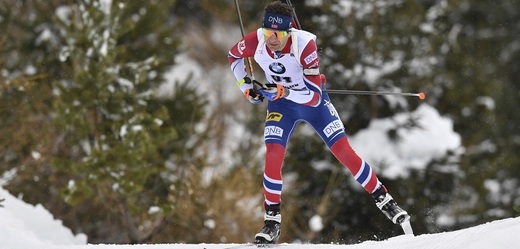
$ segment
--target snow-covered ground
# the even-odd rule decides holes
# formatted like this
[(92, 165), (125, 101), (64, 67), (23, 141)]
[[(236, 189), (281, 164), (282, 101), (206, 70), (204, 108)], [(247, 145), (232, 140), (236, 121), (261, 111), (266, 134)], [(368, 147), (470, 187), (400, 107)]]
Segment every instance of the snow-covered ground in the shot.
[[(1, 204), (5, 207), (0, 207), (0, 249), (211, 249), (242, 248), (240, 244), (166, 244), (144, 245), (97, 245), (87, 244), (87, 238), (84, 234), (75, 235), (58, 220), (54, 219), (52, 215), (40, 205), (35, 206), (27, 204), (11, 195), (0, 187), (0, 199), (5, 199)], [(359, 244), (351, 245), (319, 244), (283, 244), (274, 248), (295, 249), (299, 248), (320, 249), (334, 249), (338, 248), (351, 249), (474, 249), (520, 249), (520, 238), (516, 237), (520, 234), (520, 217), (500, 220), (461, 230), (449, 232), (414, 236), (406, 235), (398, 236), (385, 241), (367, 241)], [(252, 246), (243, 248), (256, 248)]]
[[(396, 176), (408, 172), (402, 165), (408, 165), (419, 170), (434, 158), (442, 155), (448, 150), (460, 150), (460, 136), (453, 131), (452, 122), (448, 119), (440, 116), (436, 110), (427, 104), (423, 104), (417, 110), (410, 114), (397, 115), (392, 118), (374, 120), (366, 130), (351, 137), (351, 142), (363, 157), (375, 162), (386, 161), (386, 168), (380, 172), (388, 177)], [(124, 248), (135, 249), (141, 248), (160, 249), (210, 249), (241, 248), (239, 244), (167, 244), (145, 245), (97, 245), (87, 244), (87, 236), (83, 234), (75, 235), (58, 220), (54, 219), (51, 213), (40, 205), (33, 206), (25, 203), (1, 188), (0, 181), (0, 199), (6, 199), (1, 203), (0, 212), (0, 249), (45, 249), (49, 248), (68, 249), (120, 249)], [(300, 248), (326, 249), (331, 248), (360, 249), (456, 249), (520, 249), (520, 238), (515, 237), (520, 233), (520, 217), (501, 220), (457, 231), (434, 234), (427, 234), (415, 236), (400, 236), (384, 241), (368, 241), (354, 245), (321, 244), (317, 245), (303, 244), (282, 244), (279, 248), (295, 249)], [(420, 129), (402, 130), (405, 134), (398, 143), (384, 139), (383, 133), (395, 126), (395, 122), (400, 123), (404, 122), (410, 115), (418, 118)], [(372, 148), (367, 142), (378, 141), (378, 147), (389, 149), (388, 153), (373, 153), (362, 148)], [(375, 157), (378, 155), (395, 155), (390, 158)], [(409, 153), (411, 147), (415, 153)], [(423, 142), (428, 141), (427, 146)], [(254, 245), (248, 248), (256, 248)]]

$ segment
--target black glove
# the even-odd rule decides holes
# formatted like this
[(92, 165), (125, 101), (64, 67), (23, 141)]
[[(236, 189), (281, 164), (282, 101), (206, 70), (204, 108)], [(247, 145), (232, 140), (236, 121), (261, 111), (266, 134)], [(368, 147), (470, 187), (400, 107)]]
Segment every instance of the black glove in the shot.
[(251, 86), (250, 88), (245, 90), (244, 93), (245, 97), (252, 103), (255, 104), (259, 104), (263, 102), (264, 96), (259, 93), (256, 89), (256, 86), (259, 85), (261, 86), (261, 83), (255, 80), (252, 80), (247, 76), (240, 81), (238, 82), (239, 86), (242, 84), (250, 84)]

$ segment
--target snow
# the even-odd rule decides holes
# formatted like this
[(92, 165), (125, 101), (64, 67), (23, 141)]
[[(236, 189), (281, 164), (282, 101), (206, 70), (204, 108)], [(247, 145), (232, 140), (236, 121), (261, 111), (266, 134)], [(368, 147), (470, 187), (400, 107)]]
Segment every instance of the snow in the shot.
[[(447, 151), (461, 152), (461, 140), (459, 135), (453, 131), (453, 123), (449, 118), (443, 117), (430, 105), (422, 104), (414, 112), (398, 114), (390, 118), (373, 120), (368, 128), (359, 132), (350, 138), (351, 143), (358, 153), (376, 169), (378, 173), (390, 178), (406, 176), (410, 169), (422, 169), (432, 160), (445, 155)], [(237, 248), (240, 244), (167, 244), (145, 245), (97, 245), (87, 244), (87, 236), (83, 234), (75, 235), (41, 205), (30, 205), (11, 195), (0, 187), (0, 200), (5, 198), (0, 207), (0, 249), (65, 248), (78, 249), (107, 248), (120, 249), (125, 248), (136, 249), (140, 248), (171, 249), (221, 249), (233, 247)], [(457, 231), (413, 236), (402, 235), (385, 241), (368, 241), (354, 245), (322, 244), (318, 245), (300, 244), (282, 244), (282, 248), (306, 248), (323, 249), (334, 248), (357, 249), (390, 249), (394, 248), (407, 249), (446, 249), (453, 248), (484, 249), (520, 248), (520, 240), (514, 236), (520, 232), (520, 218), (508, 218)], [(219, 67), (206, 72), (186, 54), (177, 57), (179, 63), (166, 74), (168, 82), (160, 87), (156, 93), (160, 96), (168, 96), (173, 93), (172, 83), (190, 80), (190, 75), (186, 72), (191, 72), (192, 81), (204, 83), (218, 75), (222, 82), (234, 82), (232, 74), (221, 75), (222, 71), (230, 69)], [(394, 59), (385, 64), (378, 58), (369, 58), (380, 70), (355, 66), (353, 70), (342, 70), (353, 75), (363, 74), (369, 82), (376, 82), (382, 74), (394, 71), (400, 64), (402, 59), (400, 54), (395, 54)], [(373, 12), (373, 3), (341, 1), (333, 7), (340, 17), (350, 15), (355, 7), (358, 19)], [(418, 74), (429, 73), (426, 69), (418, 66), (437, 63), (433, 58), (421, 58), (413, 61), (414, 72)], [(70, 7), (58, 7), (55, 13), (62, 22), (69, 23)], [(317, 215), (308, 221), (311, 230), (317, 232), (323, 229), (322, 218)], [(491, 193), (498, 193), (500, 186), (496, 181), (488, 180), (483, 184)], [(102, 43), (101, 54), (106, 54), (106, 45), (110, 36), (109, 30), (105, 30), (99, 38)], [(477, 99), (479, 103), (489, 109), (496, 108), (491, 98), (484, 96)], [(395, 123), (404, 125), (396, 133), (399, 139), (389, 140), (387, 133), (395, 128)], [(109, 15), (112, 0), (101, 0), (99, 8)], [(0, 186), (17, 174), (12, 170), (0, 177)], [(418, 128), (407, 128), (405, 124), (410, 117), (417, 117)], [(456, 26), (450, 31), (449, 40), (453, 42), (461, 28)], [(484, 143), (477, 149), (484, 150), (495, 150), (494, 144)], [(63, 60), (70, 55), (70, 48), (64, 47), (59, 57)], [(38, 38), (38, 42), (52, 39), (50, 33), (46, 31)], [(438, 12), (429, 12), (429, 21), (434, 20), (441, 9), (431, 9)], [(322, 4), (323, 0), (308, 0), (306, 4), (314, 6)], [(123, 126), (121, 130), (123, 136), (130, 130), (143, 128)], [(520, 51), (520, 43), (514, 43), (507, 51)], [(242, 129), (235, 129), (236, 134), (230, 134), (230, 140), (243, 134)], [(205, 225), (210, 228), (215, 226), (215, 220), (206, 220)], [(427, 23), (420, 28), (433, 32), (431, 23)], [(120, 79), (119, 84), (129, 87), (128, 79)], [(453, 218), (441, 215), (444, 223), (449, 223)], [(198, 84), (201, 91), (209, 89), (205, 84)], [(255, 202), (244, 200), (241, 206), (250, 205)], [(158, 207), (150, 207), (149, 213), (158, 212)], [(41, 155), (33, 150), (32, 156), (38, 159)], [(240, 94), (229, 94), (229, 98), (239, 98)], [(379, 6), (387, 1), (376, 1)], [(213, 39), (225, 41), (220, 36)], [(71, 181), (69, 186), (73, 188), (75, 183)], [(507, 60), (510, 56), (500, 55)], [(214, 33), (219, 36), (222, 31)], [(225, 48), (230, 46), (222, 44)]]
[(318, 215), (314, 215), (309, 221), (309, 227), (310, 227), (312, 231), (317, 232), (321, 231), (323, 229), (323, 225), (322, 218)]
[[(406, 177), (410, 171), (408, 169), (422, 169), (432, 160), (445, 155), (447, 151), (452, 151), (456, 152), (461, 150), (461, 140), (460, 135), (453, 130), (453, 122), (448, 118), (440, 116), (438, 112), (431, 106), (427, 104), (421, 104), (413, 113), (402, 113), (390, 118), (373, 120), (370, 124), (368, 128), (361, 131), (349, 138), (353, 147), (359, 155), (377, 169), (378, 174), (381, 174), (389, 178)], [(391, 129), (395, 129), (396, 124), (402, 124), (403, 128), (397, 130), (396, 132), (398, 139), (392, 140), (388, 137), (388, 133)], [(406, 123), (409, 118), (415, 118), (419, 127), (406, 128)]]
[[(83, 234), (74, 235), (68, 228), (64, 227), (61, 221), (57, 220), (44, 208), (40, 205), (33, 206), (25, 203), (0, 187), (0, 199), (6, 199), (1, 203), (0, 212), (0, 220), (2, 224), (0, 228), (0, 249), (211, 249), (242, 248), (241, 244), (174, 244), (126, 245), (102, 244), (87, 244), (87, 237)], [(408, 235), (402, 235), (383, 241), (366, 241), (359, 244), (349, 245), (327, 244), (290, 244), (282, 243), (281, 246), (274, 248), (294, 249), (306, 248), (313, 249), (333, 249), (337, 248), (350, 249), (446, 249), (458, 249), (462, 248), (469, 249), (515, 249), (520, 248), (520, 240), (516, 236), (520, 231), (520, 217), (494, 221), (469, 228), (450, 232), (412, 236)], [(244, 248), (257, 248), (252, 245)]]
[(51, 213), (46, 210), (43, 206), (39, 205), (34, 206), (27, 204), (11, 195), (4, 189), (0, 187), (0, 199), (6, 199), (0, 203), (5, 207), (0, 207), (0, 220), (2, 225), (0, 227), (0, 248), (10, 248), (16, 246), (39, 245), (75, 245), (86, 244), (87, 238), (84, 234), (74, 236), (68, 228), (64, 227), (61, 221), (54, 219)]

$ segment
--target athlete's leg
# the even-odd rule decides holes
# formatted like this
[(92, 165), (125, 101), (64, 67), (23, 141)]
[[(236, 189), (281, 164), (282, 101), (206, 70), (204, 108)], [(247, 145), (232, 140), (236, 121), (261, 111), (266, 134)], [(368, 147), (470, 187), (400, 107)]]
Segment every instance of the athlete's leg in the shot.
[(266, 143), (266, 151), (264, 173), (263, 180), (264, 198), (264, 207), (265, 211), (264, 218), (264, 225), (261, 229), (255, 236), (255, 244), (270, 244), (276, 242), (281, 232), (281, 203), (282, 181), (282, 177), (281, 170), (283, 163), (285, 152), (285, 147), (277, 143)]
[(255, 243), (260, 244), (266, 244), (275, 243), (280, 235), (281, 223), (281, 196), (283, 183), (282, 178), (282, 169), (287, 143), (291, 135), (293, 129), (298, 119), (295, 113), (291, 108), (294, 104), (282, 99), (275, 102), (269, 102), (268, 107), (268, 111), (265, 124), (264, 137), (266, 148), (263, 182), (265, 199), (264, 204), (265, 211), (264, 218), (264, 225), (260, 232), (255, 235)]
[(282, 167), (285, 154), (285, 147), (277, 143), (267, 143), (266, 148), (265, 163), (263, 181), (265, 201), (265, 205), (276, 205), (281, 203), (282, 179)]
[(319, 135), (329, 148), (333, 154), (352, 174), (358, 183), (370, 194), (374, 193), (382, 185), (370, 165), (360, 158), (350, 145), (345, 132), (343, 124), (335, 108), (326, 93), (322, 97), (322, 103), (315, 108), (309, 107), (302, 112), (309, 114), (305, 116), (305, 120), (309, 123)]
[(399, 207), (387, 190), (381, 183), (370, 165), (357, 155), (350, 145), (341, 121), (333, 105), (325, 94), (323, 97), (323, 103), (313, 110), (313, 115), (309, 115), (305, 120), (310, 123), (330, 149), (334, 155), (344, 166), (348, 168), (356, 180), (376, 201), (376, 205), (393, 223), (400, 224), (408, 221), (410, 217), (406, 211)]
[(356, 152), (352, 148), (348, 141), (347, 137), (343, 135), (343, 137), (336, 141), (330, 148), (331, 151), (336, 158), (346, 167), (347, 167), (354, 177), (357, 182), (369, 193), (372, 194), (383, 185), (382, 184), (377, 177), (375, 172), (368, 163), (358, 156)]
[(276, 205), (281, 203), (282, 181), (282, 168), (286, 150), (286, 146), (294, 128), (299, 119), (297, 112), (294, 108), (296, 108), (296, 104), (288, 100), (281, 99), (273, 102), (269, 102), (267, 108), (267, 113), (264, 131), (264, 140), (266, 147), (266, 149), (263, 182), (264, 187), (265, 203), (267, 205)]
[[(334, 142), (330, 149), (331, 151), (340, 162), (348, 168), (356, 180), (376, 201), (376, 205), (385, 215), (389, 219), (396, 224), (400, 224), (410, 219), (410, 217), (406, 211), (399, 207), (387, 190), (385, 186), (380, 182), (375, 173), (368, 163), (367, 163), (357, 155), (350, 145), (346, 136)], [(407, 233), (412, 230), (410, 227), (409, 231), (404, 230)]]

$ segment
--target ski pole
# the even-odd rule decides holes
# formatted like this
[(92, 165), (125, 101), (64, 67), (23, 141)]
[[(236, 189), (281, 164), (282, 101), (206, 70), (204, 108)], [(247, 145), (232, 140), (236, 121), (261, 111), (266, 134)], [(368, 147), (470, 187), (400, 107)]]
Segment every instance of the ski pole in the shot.
[[(348, 90), (337, 90), (331, 89), (329, 90), (325, 90), (325, 92), (333, 94), (340, 94), (361, 95), (391, 95), (406, 96), (410, 96), (419, 97), (419, 99), (424, 100), (426, 95), (422, 92), (416, 93), (406, 93), (392, 92), (374, 91), (370, 91)], [(297, 29), (301, 29), (301, 26), (299, 21), (294, 7), (292, 4), (291, 0), (286, 0), (285, 3), (292, 7), (293, 11), (293, 16), (296, 26)]]
[(301, 26), (296, 14), (296, 12), (293, 5), (292, 4), (291, 0), (286, 0), (286, 3), (290, 6), (292, 7), (293, 11), (293, 16), (295, 21), (296, 27), (297, 29), (301, 29)]
[[(235, 4), (239, 21), (242, 37), (243, 38), (245, 37), (244, 28), (239, 5), (238, 0), (235, 0)], [(251, 60), (251, 58), (247, 56), (246, 65), (249, 69), (251, 77), (254, 81), (254, 75), (253, 68)]]
[(325, 92), (333, 94), (339, 94), (360, 95), (388, 95), (407, 96), (418, 97), (419, 99), (424, 100), (426, 96), (424, 92), (414, 93), (406, 93), (396, 92), (376, 91), (370, 91), (352, 90), (348, 90), (330, 89), (326, 89)]

